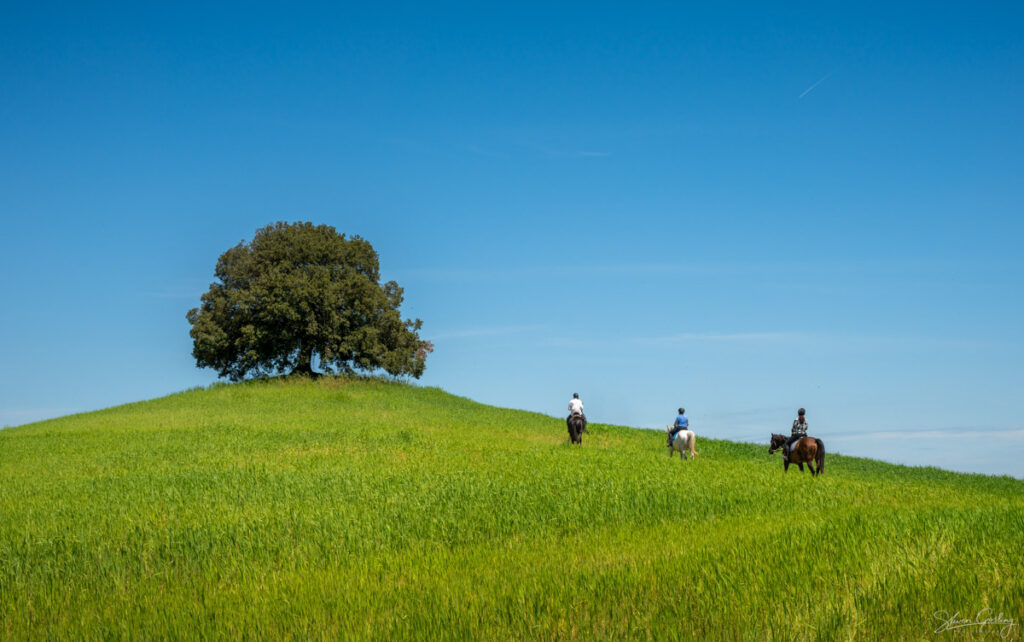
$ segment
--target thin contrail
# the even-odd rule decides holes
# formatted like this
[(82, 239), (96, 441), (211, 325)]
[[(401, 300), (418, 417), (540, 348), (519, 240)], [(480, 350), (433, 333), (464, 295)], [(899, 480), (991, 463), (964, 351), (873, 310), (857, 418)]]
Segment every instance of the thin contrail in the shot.
[(801, 99), (804, 97), (833, 74), (835, 70), (830, 71), (821, 78), (815, 82), (800, 94), (799, 99)]

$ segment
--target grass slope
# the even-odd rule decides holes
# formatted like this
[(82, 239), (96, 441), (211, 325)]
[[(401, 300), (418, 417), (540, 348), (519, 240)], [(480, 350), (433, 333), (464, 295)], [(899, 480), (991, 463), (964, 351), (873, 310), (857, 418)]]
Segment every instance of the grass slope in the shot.
[[(696, 463), (668, 458), (661, 433), (593, 424), (582, 449), (567, 445), (564, 422), (543, 415), (488, 407), (432, 389), (366, 380), (324, 379), (226, 385), (0, 431), (0, 636), (8, 638), (432, 638), (893, 639), (933, 639), (939, 610), (971, 617), (985, 607), (1017, 621), (1010, 634), (1018, 637), (1024, 602), (1024, 481), (965, 475), (829, 455), (823, 478), (783, 471), (765, 447), (701, 439)], [(959, 634), (991, 637), (993, 632), (971, 628)]]

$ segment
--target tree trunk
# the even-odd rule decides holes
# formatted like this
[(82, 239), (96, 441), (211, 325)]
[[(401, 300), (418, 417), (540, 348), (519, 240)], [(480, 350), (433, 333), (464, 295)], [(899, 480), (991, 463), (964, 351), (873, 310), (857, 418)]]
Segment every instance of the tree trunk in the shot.
[(300, 349), (297, 365), (293, 368), (293, 374), (304, 374), (312, 377), (317, 375), (312, 368), (313, 347), (304, 347)]

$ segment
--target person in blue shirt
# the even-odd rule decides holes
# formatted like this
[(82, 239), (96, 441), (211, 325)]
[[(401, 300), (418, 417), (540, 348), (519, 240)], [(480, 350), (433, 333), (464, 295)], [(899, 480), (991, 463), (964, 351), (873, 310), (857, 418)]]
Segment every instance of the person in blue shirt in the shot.
[(678, 432), (689, 429), (689, 421), (685, 414), (685, 408), (678, 408), (678, 416), (677, 416), (673, 427), (668, 436), (668, 441), (667, 445), (671, 447), (673, 439)]

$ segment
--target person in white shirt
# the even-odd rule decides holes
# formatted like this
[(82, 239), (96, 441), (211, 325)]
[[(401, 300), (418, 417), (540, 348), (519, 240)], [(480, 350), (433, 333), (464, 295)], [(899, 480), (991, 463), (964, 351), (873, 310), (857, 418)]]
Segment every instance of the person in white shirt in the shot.
[(584, 431), (586, 431), (587, 420), (583, 408), (583, 404), (579, 397), (578, 393), (573, 393), (573, 397), (568, 404), (569, 414), (566, 421), (568, 426), (568, 420), (575, 414), (580, 414), (583, 418)]

